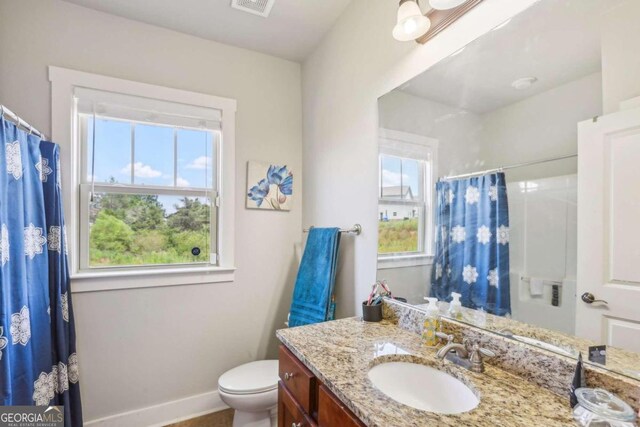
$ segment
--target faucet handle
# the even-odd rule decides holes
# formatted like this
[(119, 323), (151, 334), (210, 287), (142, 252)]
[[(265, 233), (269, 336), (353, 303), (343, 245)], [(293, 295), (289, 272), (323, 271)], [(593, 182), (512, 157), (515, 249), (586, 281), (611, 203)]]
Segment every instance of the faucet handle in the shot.
[(496, 353), (488, 349), (481, 347), (478, 342), (474, 342), (471, 346), (471, 352), (470, 350), (469, 360), (471, 364), (470, 370), (474, 372), (480, 373), (484, 372), (484, 365), (483, 356), (488, 357), (495, 357)]
[(486, 356), (487, 357), (495, 357), (496, 355), (496, 353), (491, 350), (488, 349), (483, 347), (479, 347), (478, 349), (482, 355)]
[(439, 338), (447, 340), (447, 344), (451, 343), (454, 339), (454, 335), (441, 332), (436, 332), (435, 335)]

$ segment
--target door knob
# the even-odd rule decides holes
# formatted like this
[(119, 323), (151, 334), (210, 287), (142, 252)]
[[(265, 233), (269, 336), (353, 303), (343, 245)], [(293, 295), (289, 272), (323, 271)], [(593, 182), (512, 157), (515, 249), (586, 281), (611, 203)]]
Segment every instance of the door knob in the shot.
[(593, 294), (589, 292), (584, 292), (581, 297), (582, 301), (588, 304), (597, 303), (602, 303), (606, 305), (608, 304), (608, 302), (604, 300), (598, 299), (597, 300)]

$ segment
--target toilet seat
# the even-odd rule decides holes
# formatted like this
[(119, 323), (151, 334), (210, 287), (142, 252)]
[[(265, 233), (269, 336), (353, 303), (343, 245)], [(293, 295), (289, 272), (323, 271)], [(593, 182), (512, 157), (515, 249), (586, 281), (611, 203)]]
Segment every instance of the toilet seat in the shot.
[(221, 375), (218, 381), (219, 390), (227, 394), (240, 395), (247, 395), (265, 393), (276, 389), (279, 380), (278, 373), (278, 360), (262, 360), (245, 364), (232, 369)]

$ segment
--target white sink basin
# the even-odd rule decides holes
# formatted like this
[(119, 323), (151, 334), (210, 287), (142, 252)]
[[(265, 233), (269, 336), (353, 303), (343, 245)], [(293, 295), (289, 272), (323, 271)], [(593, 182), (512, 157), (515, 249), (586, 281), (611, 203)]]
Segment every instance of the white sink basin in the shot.
[(576, 354), (562, 348), (546, 342), (532, 338), (516, 335), (511, 335), (512, 338), (530, 345), (537, 346), (544, 349), (562, 354), (569, 356), (576, 356)]
[(405, 405), (421, 410), (445, 414), (455, 414), (469, 411), (478, 406), (479, 400), (473, 392), (462, 382), (456, 378), (442, 371), (424, 365), (404, 362), (389, 362), (374, 366), (369, 370), (368, 376), (376, 388), (394, 400)]

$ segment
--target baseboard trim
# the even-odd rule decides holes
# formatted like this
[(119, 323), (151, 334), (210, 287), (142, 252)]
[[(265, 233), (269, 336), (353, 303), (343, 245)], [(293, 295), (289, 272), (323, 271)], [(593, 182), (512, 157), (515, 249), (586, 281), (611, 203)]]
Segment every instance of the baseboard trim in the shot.
[(217, 390), (181, 399), (113, 415), (89, 421), (83, 424), (87, 427), (138, 427), (142, 426), (157, 427), (163, 426), (210, 413), (219, 411), (229, 408), (222, 401)]

